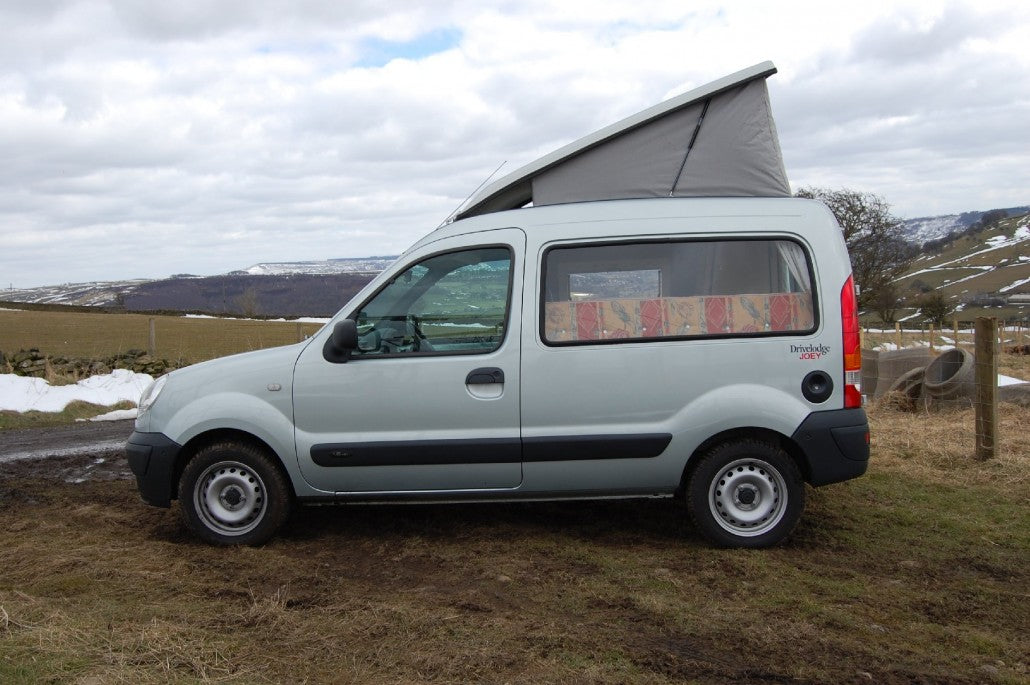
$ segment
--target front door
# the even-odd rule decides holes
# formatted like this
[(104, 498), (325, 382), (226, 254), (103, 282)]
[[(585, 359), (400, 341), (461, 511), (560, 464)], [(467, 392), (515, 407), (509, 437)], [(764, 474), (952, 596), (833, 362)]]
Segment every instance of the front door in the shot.
[(328, 326), (302, 352), (295, 369), (294, 400), (297, 451), (300, 469), (311, 486), (333, 492), (396, 492), (516, 488), (522, 481), (520, 430), (520, 326), (525, 237), (519, 229), (502, 229), (473, 234), (480, 240), (470, 246), (469, 235), (437, 241), (407, 256), (390, 270), (392, 276), (371, 296), (344, 314), (358, 323), (359, 347), (345, 363), (332, 363), (323, 357), (323, 346), (331, 331)]

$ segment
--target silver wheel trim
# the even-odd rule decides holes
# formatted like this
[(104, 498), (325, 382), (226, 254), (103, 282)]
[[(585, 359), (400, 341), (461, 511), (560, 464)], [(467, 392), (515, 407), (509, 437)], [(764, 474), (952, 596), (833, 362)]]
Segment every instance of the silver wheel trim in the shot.
[(784, 479), (778, 470), (765, 461), (745, 458), (734, 461), (723, 467), (712, 481), (709, 490), (709, 506), (714, 519), (723, 529), (737, 536), (752, 537), (764, 534), (776, 526), (785, 514), (788, 496)]
[(237, 461), (223, 461), (208, 467), (196, 481), (193, 496), (195, 509), (202, 522), (208, 529), (226, 536), (242, 535), (254, 529), (263, 519), (267, 507), (266, 490), (262, 480), (253, 469)]

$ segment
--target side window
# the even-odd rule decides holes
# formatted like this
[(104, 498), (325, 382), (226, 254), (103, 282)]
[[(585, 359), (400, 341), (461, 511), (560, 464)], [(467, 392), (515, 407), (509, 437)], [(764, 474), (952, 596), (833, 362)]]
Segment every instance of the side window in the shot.
[(414, 264), (394, 278), (360, 309), (356, 317), (360, 344), (355, 356), (440, 353), (463, 354), (488, 352), (497, 349), (503, 340), (507, 322), (511, 273), (511, 252), (508, 248), (494, 247), (440, 254)]
[(789, 240), (701, 240), (559, 247), (550, 249), (544, 256), (542, 329), (545, 342), (556, 344), (613, 340), (807, 333), (815, 328), (814, 300), (807, 254), (799, 244)]

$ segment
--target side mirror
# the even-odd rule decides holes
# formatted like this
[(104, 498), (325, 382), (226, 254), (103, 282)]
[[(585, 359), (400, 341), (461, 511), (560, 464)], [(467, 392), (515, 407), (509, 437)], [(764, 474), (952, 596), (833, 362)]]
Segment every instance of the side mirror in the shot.
[(358, 346), (358, 339), (356, 322), (351, 319), (343, 319), (335, 324), (331, 336), (327, 339), (323, 349), (323, 358), (332, 363), (346, 363), (350, 358), (352, 353)]

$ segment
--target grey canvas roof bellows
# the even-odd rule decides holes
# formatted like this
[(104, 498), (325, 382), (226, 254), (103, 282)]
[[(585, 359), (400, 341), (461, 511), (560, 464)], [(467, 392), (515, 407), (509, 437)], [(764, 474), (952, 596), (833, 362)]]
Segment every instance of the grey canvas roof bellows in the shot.
[(520, 207), (532, 203), (537, 206), (596, 200), (656, 197), (719, 197), (738, 196), (783, 197), (791, 195), (771, 111), (765, 79), (777, 72), (774, 65), (767, 61), (730, 75), (666, 101), (598, 131), (541, 158), (491, 184), (474, 195), (456, 215), (457, 219)]

